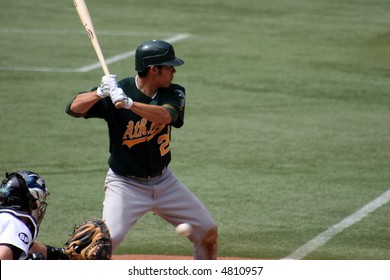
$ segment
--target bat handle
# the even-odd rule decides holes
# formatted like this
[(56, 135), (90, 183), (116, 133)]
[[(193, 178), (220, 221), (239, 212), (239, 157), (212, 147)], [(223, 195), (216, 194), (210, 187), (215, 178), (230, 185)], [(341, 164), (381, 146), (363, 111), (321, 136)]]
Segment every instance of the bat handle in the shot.
[(116, 108), (118, 109), (123, 108), (125, 104), (124, 103), (120, 101), (121, 102), (117, 102), (115, 105)]

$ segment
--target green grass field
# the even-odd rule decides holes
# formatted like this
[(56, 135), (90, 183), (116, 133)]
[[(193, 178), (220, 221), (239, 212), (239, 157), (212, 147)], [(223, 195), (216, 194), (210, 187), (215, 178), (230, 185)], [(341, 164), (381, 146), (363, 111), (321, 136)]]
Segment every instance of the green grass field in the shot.
[[(177, 55), (185, 60), (186, 64), (177, 69), (175, 81), (187, 88), (187, 104), (184, 128), (173, 130), (171, 167), (179, 179), (201, 198), (219, 224), (220, 255), (267, 259), (283, 258), (352, 214), (356, 218), (357, 211), (390, 189), (390, 4), (387, 0), (326, 0), (268, 1), (264, 0), (132, 1), (119, 0), (115, 1), (89, 0), (88, 4), (106, 59), (131, 51), (141, 42), (150, 39), (168, 39), (180, 34), (190, 34), (188, 38), (174, 42)], [(83, 73), (76, 69), (96, 63), (97, 59), (71, 1), (19, 0), (9, 2), (1, 9), (0, 46), (0, 150), (0, 172), (27, 169), (37, 172), (46, 180), (50, 193), (48, 210), (39, 235), (41, 242), (62, 247), (74, 225), (92, 216), (101, 216), (104, 178), (107, 169), (108, 147), (107, 130), (104, 121), (74, 119), (65, 114), (65, 106), (77, 92), (99, 85), (103, 73), (100, 67)], [(302, 259), (390, 259), (390, 204), (386, 199), (382, 205), (332, 236), (326, 244), (313, 248), (303, 255)], [(117, 253), (122, 254), (150, 254), (191, 255), (193, 251), (188, 240), (178, 237), (170, 226), (156, 216), (147, 214), (131, 231)], [(134, 75), (134, 58), (130, 57), (109, 65), (110, 71), (120, 78)]]

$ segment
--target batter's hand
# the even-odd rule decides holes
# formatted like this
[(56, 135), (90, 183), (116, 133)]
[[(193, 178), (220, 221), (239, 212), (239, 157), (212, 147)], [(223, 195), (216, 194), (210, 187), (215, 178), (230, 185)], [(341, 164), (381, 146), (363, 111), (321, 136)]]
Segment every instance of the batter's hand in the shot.
[(110, 96), (110, 92), (115, 89), (117, 88), (117, 86), (116, 75), (105, 75), (107, 76), (103, 76), (101, 82), (101, 86), (97, 88), (97, 94), (100, 98), (104, 98), (108, 96)]
[(117, 88), (113, 90), (112, 90), (110, 94), (112, 102), (114, 105), (120, 102), (121, 102), (125, 105), (121, 108), (130, 109), (133, 104), (133, 100), (126, 95), (121, 88)]

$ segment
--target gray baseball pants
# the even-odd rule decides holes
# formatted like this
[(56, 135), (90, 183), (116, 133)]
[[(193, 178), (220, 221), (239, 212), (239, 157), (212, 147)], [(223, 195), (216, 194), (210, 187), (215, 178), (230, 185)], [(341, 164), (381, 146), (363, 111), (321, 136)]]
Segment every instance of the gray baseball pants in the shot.
[(138, 220), (144, 215), (149, 212), (153, 212), (174, 226), (183, 223), (188, 223), (192, 225), (193, 229), (192, 233), (188, 238), (192, 242), (194, 250), (194, 259), (216, 259), (218, 249), (217, 242), (218, 236), (216, 223), (211, 216), (209, 212), (203, 204), (187, 187), (180, 183), (168, 167), (163, 172), (161, 176), (149, 179), (127, 177), (116, 174), (110, 169), (107, 173), (104, 189), (105, 193), (105, 198), (103, 204), (103, 217), (110, 231), (113, 244), (113, 252), (117, 249), (127, 234)]

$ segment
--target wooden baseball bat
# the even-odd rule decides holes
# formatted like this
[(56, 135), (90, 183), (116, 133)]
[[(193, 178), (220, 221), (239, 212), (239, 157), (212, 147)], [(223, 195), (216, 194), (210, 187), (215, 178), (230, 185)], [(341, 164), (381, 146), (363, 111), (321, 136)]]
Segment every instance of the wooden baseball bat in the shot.
[[(96, 54), (98, 58), (105, 75), (109, 75), (110, 74), (98, 40), (91, 17), (86, 4), (85, 0), (73, 0), (75, 6), (79, 16), (87, 34), (90, 39)], [(116, 109), (117, 108), (121, 108), (124, 106), (123, 102), (119, 102), (115, 104)]]

